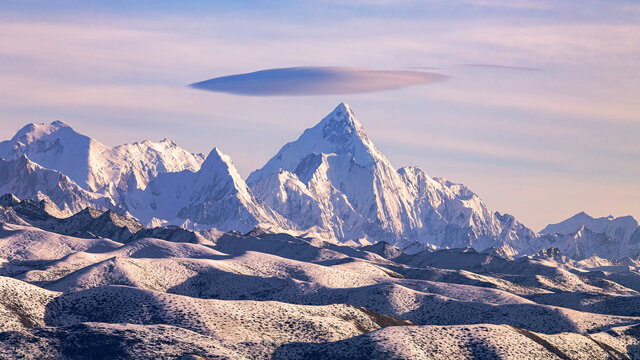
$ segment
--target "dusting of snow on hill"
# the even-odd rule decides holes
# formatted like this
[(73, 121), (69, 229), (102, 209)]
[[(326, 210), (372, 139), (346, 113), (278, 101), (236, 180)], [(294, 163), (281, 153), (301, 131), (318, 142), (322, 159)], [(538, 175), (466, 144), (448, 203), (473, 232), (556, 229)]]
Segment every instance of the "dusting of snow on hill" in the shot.
[[(257, 229), (244, 234), (191, 231), (173, 227), (146, 229), (129, 218), (91, 209), (62, 220), (53, 216), (35, 203), (8, 195), (0, 198), (1, 210), (13, 214), (12, 222), (4, 222), (0, 231), (0, 354), (2, 358), (54, 357), (59, 358), (91, 358), (102, 352), (110, 358), (153, 359), (167, 357), (187, 359), (216, 358), (239, 359), (475, 359), (479, 358), (564, 359), (631, 359), (640, 356), (639, 267), (630, 262), (626, 267), (594, 256), (579, 262), (570, 259), (555, 247), (528, 257), (510, 259), (468, 248), (427, 250), (411, 255), (385, 242), (356, 248), (315, 239)], [(82, 231), (91, 223), (94, 229), (115, 240), (88, 235)], [(58, 232), (76, 232), (87, 237), (74, 237), (39, 228), (43, 226)], [(134, 233), (123, 238), (117, 226)]]

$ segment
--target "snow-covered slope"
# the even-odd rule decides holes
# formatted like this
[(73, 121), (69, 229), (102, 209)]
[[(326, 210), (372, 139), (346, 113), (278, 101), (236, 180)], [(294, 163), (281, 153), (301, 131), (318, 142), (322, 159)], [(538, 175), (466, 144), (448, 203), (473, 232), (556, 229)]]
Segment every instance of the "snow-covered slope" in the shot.
[(287, 221), (283, 217), (255, 198), (253, 194), (239, 174), (229, 156), (214, 148), (207, 157), (205, 161), (197, 172), (186, 171), (161, 174), (149, 184), (145, 190), (139, 190), (129, 195), (127, 205), (131, 212), (145, 223), (167, 223), (180, 224), (187, 227), (214, 227), (221, 230), (249, 231), (257, 226), (284, 228), (288, 227)]
[(108, 196), (88, 191), (83, 189), (61, 172), (44, 168), (23, 155), (11, 161), (0, 160), (0, 194), (10, 193), (22, 199), (44, 200), (53, 204), (65, 215), (70, 215), (87, 207), (106, 209), (118, 208), (117, 204)]
[(640, 252), (640, 228), (637, 222), (633, 217), (629, 216), (615, 218), (611, 216), (598, 218), (594, 218), (585, 213), (581, 212), (568, 219), (556, 224), (550, 224), (540, 232), (556, 237), (556, 246), (566, 254), (579, 260), (595, 255), (605, 258), (618, 259), (629, 256), (634, 256)]
[[(344, 102), (315, 126), (307, 130), (296, 140), (285, 145), (266, 165), (249, 176), (247, 182), (257, 196), (302, 229), (316, 226), (327, 230), (336, 238), (342, 241), (366, 239), (372, 242), (383, 240), (395, 245), (405, 247), (415, 242), (443, 247), (472, 246), (482, 248), (507, 246), (512, 253), (529, 250), (529, 241), (537, 235), (519, 224), (521, 229), (514, 231), (483, 204), (479, 197), (464, 186), (441, 179), (432, 178), (419, 168), (407, 167), (396, 170), (368, 137), (351, 109)], [(521, 237), (529, 237), (521, 242)]]
[[(631, 216), (627, 216), (615, 218), (612, 216), (598, 218), (594, 218), (584, 212), (581, 212), (559, 223), (547, 225), (541, 232), (543, 234), (561, 234), (565, 235), (578, 232), (583, 227), (597, 233), (605, 234), (614, 239), (624, 242), (629, 242), (634, 232), (638, 231), (638, 222)], [(638, 235), (638, 242), (640, 242), (640, 235)]]
[(19, 330), (46, 325), (44, 320), (46, 309), (46, 305), (57, 296), (61, 294), (42, 289), (36, 286), (4, 276), (0, 276), (0, 331)]
[(171, 141), (166, 139), (157, 143), (147, 141), (113, 147), (107, 146), (90, 137), (77, 133), (67, 124), (60, 121), (55, 121), (49, 124), (30, 124), (19, 130), (12, 139), (0, 143), (0, 159), (13, 160), (25, 155), (31, 160), (45, 168), (57, 170), (63, 173), (84, 189), (94, 192), (106, 193), (118, 200), (119, 192), (135, 189), (143, 189), (159, 173), (187, 170), (197, 171), (205, 158), (200, 154), (192, 154), (181, 148)]
[(100, 253), (118, 248), (121, 244), (111, 240), (99, 238), (88, 239), (72, 237), (46, 231), (30, 226), (0, 223), (0, 275), (14, 275), (37, 268), (44, 263), (59, 259), (71, 254), (81, 251)]

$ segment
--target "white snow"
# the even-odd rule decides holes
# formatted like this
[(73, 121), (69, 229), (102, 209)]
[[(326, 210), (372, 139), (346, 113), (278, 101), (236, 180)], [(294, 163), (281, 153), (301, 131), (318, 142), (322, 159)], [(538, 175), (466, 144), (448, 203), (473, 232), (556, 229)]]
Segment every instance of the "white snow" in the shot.
[(384, 241), (415, 254), (425, 249), (472, 247), (511, 257), (533, 254), (543, 249), (555, 247), (568, 256), (580, 260), (594, 255), (612, 259), (635, 255), (640, 252), (640, 228), (632, 217), (594, 219), (583, 212), (559, 224), (550, 225), (539, 235), (509, 215), (492, 212), (469, 187), (441, 178), (433, 178), (417, 167), (403, 167), (397, 170), (375, 146), (349, 106), (342, 103), (315, 126), (304, 131), (298, 139), (285, 145), (265, 166), (251, 174), (245, 183), (228, 156), (215, 147), (206, 159), (202, 155), (189, 153), (167, 139), (157, 142), (148, 141), (111, 147), (76, 132), (67, 124), (57, 121), (50, 124), (30, 124), (23, 128), (10, 140), (0, 143), (0, 157), (11, 160), (0, 163), (0, 167), (8, 176), (0, 176), (0, 191), (14, 193), (20, 197), (51, 201), (67, 216), (87, 206), (133, 214), (146, 224), (156, 226), (174, 224), (188, 228), (248, 231), (256, 227), (358, 246)]
[(149, 182), (160, 173), (186, 170), (197, 171), (205, 158), (200, 154), (191, 154), (167, 139), (157, 143), (147, 141), (113, 147), (107, 146), (90, 137), (77, 133), (68, 124), (58, 121), (48, 124), (29, 124), (23, 128), (10, 140), (0, 143), (0, 159), (13, 160), (25, 155), (31, 160), (46, 168), (60, 171), (86, 190), (108, 194), (118, 200), (118, 190), (126, 191), (134, 189), (144, 189)]

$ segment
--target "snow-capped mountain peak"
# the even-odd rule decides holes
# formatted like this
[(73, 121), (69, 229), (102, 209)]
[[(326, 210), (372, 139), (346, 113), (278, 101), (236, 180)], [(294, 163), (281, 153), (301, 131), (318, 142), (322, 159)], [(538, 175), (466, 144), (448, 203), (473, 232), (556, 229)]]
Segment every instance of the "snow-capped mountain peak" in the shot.
[(228, 168), (235, 168), (231, 159), (229, 156), (223, 153), (216, 147), (214, 147), (207, 156), (201, 167), (204, 168), (214, 168), (222, 164)]
[(230, 157), (222, 152), (215, 146), (209, 154), (202, 165), (200, 170), (195, 175), (194, 188), (199, 190), (193, 193), (191, 200), (193, 202), (205, 201), (212, 196), (217, 199), (232, 194), (237, 194), (244, 201), (250, 201), (251, 197), (250, 190), (242, 178)]
[(62, 172), (85, 190), (107, 194), (118, 201), (121, 193), (134, 189), (143, 189), (158, 173), (188, 170), (197, 171), (204, 158), (201, 154), (191, 154), (168, 139), (157, 143), (149, 141), (126, 144), (114, 147), (107, 146), (94, 139), (77, 132), (69, 125), (61, 121), (55, 121), (49, 124), (30, 124), (20, 129), (12, 139), (0, 143), (0, 157), (11, 161), (25, 155), (32, 161), (46, 168)]
[(9, 160), (15, 160), (25, 155), (32, 161), (46, 168), (60, 171), (81, 186), (93, 191), (97, 190), (93, 183), (90, 168), (91, 152), (101, 151), (106, 147), (94, 140), (75, 131), (66, 123), (59, 121), (55, 121), (51, 123), (29, 124), (19, 130), (11, 140), (0, 143), (0, 157)]
[(369, 138), (349, 106), (342, 103), (316, 125), (304, 131), (298, 139), (285, 145), (265, 166), (249, 175), (247, 182), (256, 195), (271, 207), (287, 217), (300, 228), (315, 226), (326, 230), (342, 241), (368, 239), (373, 242), (383, 240), (400, 247), (415, 242), (440, 246), (461, 247), (474, 245), (479, 247), (502, 246), (505, 240), (516, 241), (516, 233), (528, 236), (533, 233), (518, 228), (503, 234), (502, 226), (497, 218), (470, 189), (463, 185), (429, 177), (424, 171), (414, 167), (395, 169)]
[(251, 186), (260, 181), (269, 174), (277, 172), (281, 169), (294, 172), (303, 159), (312, 153), (350, 155), (359, 164), (365, 166), (380, 161), (388, 164), (387, 160), (368, 137), (360, 123), (356, 118), (354, 113), (347, 104), (341, 103), (315, 126), (305, 130), (298, 139), (285, 145), (263, 168), (255, 171), (248, 176), (247, 183)]
[(632, 216), (625, 216), (616, 218), (610, 215), (605, 217), (595, 218), (589, 215), (583, 211), (559, 223), (547, 225), (541, 232), (543, 234), (560, 234), (565, 235), (579, 232), (585, 228), (597, 233), (601, 233), (615, 239), (619, 239), (625, 242), (629, 241), (633, 234), (638, 228), (638, 223)]
[(11, 140), (3, 142), (3, 144), (19, 143), (24, 145), (28, 144), (45, 136), (54, 134), (60, 131), (74, 132), (70, 125), (64, 122), (57, 120), (50, 123), (31, 123), (26, 125), (17, 132)]
[(357, 119), (352, 109), (345, 103), (340, 103), (335, 109), (315, 126), (306, 130), (297, 142), (303, 139), (311, 144), (315, 146), (317, 152), (325, 153), (350, 154), (359, 164), (364, 165), (377, 161), (387, 161), (366, 134), (362, 125)]
[(322, 134), (323, 138), (330, 142), (340, 146), (351, 141), (354, 136), (361, 138), (361, 139), (366, 138), (366, 135), (361, 124), (356, 118), (351, 108), (346, 103), (340, 103), (334, 110), (321, 121), (318, 125), (322, 130)]
[(230, 157), (214, 147), (197, 172), (187, 171), (159, 174), (148, 186), (145, 190), (137, 190), (128, 196), (128, 206), (133, 214), (146, 223), (152, 223), (157, 219), (161, 219), (166, 223), (178, 224), (187, 227), (209, 228), (214, 227), (225, 231), (232, 230), (248, 231), (260, 225), (287, 228), (287, 222), (283, 217), (257, 200), (238, 172)]

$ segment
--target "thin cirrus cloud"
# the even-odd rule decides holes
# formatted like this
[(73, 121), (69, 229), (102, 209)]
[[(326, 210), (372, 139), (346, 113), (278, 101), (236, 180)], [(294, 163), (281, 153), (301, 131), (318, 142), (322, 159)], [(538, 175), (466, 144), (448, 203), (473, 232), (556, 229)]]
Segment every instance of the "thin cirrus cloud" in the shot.
[(189, 85), (197, 89), (246, 96), (301, 96), (366, 93), (389, 90), (446, 80), (446, 75), (420, 71), (406, 71), (382, 70), (341, 67), (289, 67), (263, 70), (249, 73), (218, 77)]
[(541, 68), (531, 67), (519, 66), (509, 65), (489, 64), (472, 63), (468, 64), (460, 64), (460, 66), (478, 68), (501, 69), (507, 70), (526, 71), (541, 71), (542, 69)]

